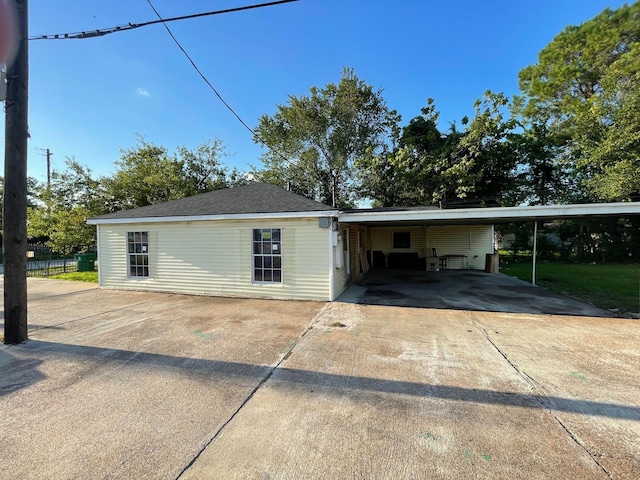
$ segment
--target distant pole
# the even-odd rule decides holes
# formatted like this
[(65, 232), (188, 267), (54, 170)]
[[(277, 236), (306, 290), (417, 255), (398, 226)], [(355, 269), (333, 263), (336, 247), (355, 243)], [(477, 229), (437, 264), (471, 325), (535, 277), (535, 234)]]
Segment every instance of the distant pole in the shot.
[(5, 104), (5, 185), (3, 212), (4, 276), (4, 321), (5, 327), (4, 344), (16, 344), (27, 340), (27, 295), (26, 272), (27, 233), (26, 224), (27, 202), (27, 148), (28, 124), (28, 0), (11, 0), (15, 2), (19, 41), (19, 45), (16, 57), (12, 64), (7, 66), (7, 94)]
[(52, 154), (51, 155), (50, 149), (46, 149), (47, 169), (47, 184), (48, 188), (50, 188), (51, 180), (51, 173), (50, 164), (51, 166), (50, 158)]

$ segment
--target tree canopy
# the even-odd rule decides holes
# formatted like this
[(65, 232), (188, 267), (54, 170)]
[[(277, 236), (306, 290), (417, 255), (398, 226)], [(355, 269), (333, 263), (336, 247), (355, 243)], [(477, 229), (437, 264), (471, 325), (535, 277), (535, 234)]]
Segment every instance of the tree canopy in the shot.
[[(633, 200), (640, 198), (640, 2), (614, 10), (608, 9), (581, 25), (567, 27), (540, 52), (536, 63), (523, 68), (518, 75), (521, 94), (512, 98), (488, 90), (470, 107), (471, 115), (443, 125), (434, 100), (429, 98), (418, 115), (403, 124), (401, 117), (387, 105), (382, 92), (357, 76), (352, 68), (344, 68), (338, 82), (310, 88), (307, 94), (291, 95), (270, 114), (260, 116), (253, 140), (267, 148), (259, 166), (253, 166), (248, 174), (225, 165), (226, 149), (222, 140), (212, 139), (195, 148), (180, 147), (174, 152), (139, 137), (136, 146), (122, 149), (114, 174), (94, 179), (89, 169), (70, 159), (64, 172), (55, 172), (51, 186), (33, 185), (34, 199), (29, 218), (30, 235), (46, 238), (57, 250), (84, 248), (93, 242), (94, 231), (84, 223), (86, 217), (112, 211), (143, 206), (254, 181), (274, 183), (299, 194), (341, 208), (357, 206), (407, 206), (439, 204), (444, 207), (564, 203)], [(596, 226), (579, 224), (578, 237)]]
[(264, 168), (254, 170), (253, 174), (258, 179), (285, 186), (291, 190), (330, 205), (343, 207), (352, 205), (355, 199), (353, 167), (357, 159), (369, 152), (382, 150), (385, 145), (397, 115), (387, 107), (380, 90), (375, 90), (356, 75), (352, 69), (345, 68), (338, 84), (330, 83), (324, 87), (311, 87), (309, 95), (290, 95), (286, 104), (277, 106), (277, 111), (273, 116), (263, 115), (255, 131), (255, 141), (270, 148), (261, 158)]
[(53, 172), (50, 185), (32, 181), (33, 200), (28, 212), (28, 237), (42, 239), (56, 252), (66, 254), (95, 245), (95, 227), (86, 223), (87, 218), (119, 210), (145, 206), (247, 182), (246, 177), (236, 169), (228, 169), (220, 160), (226, 154), (224, 145), (220, 139), (210, 140), (193, 149), (182, 146), (172, 155), (165, 147), (156, 145), (139, 136), (137, 146), (121, 150), (121, 158), (115, 162), (116, 171), (112, 176), (94, 177), (91, 170), (74, 159), (67, 159), (64, 170)]
[(539, 54), (538, 63), (525, 67), (519, 74), (520, 87), (523, 95), (516, 100), (516, 112), (522, 116), (525, 122), (544, 126), (552, 143), (565, 147), (557, 151), (557, 161), (575, 168), (575, 179), (585, 191), (586, 195), (596, 200), (622, 200), (634, 198), (640, 193), (640, 173), (639, 169), (640, 147), (640, 42), (640, 2), (625, 5), (616, 10), (606, 9), (594, 18), (578, 26), (569, 26), (549, 43)]

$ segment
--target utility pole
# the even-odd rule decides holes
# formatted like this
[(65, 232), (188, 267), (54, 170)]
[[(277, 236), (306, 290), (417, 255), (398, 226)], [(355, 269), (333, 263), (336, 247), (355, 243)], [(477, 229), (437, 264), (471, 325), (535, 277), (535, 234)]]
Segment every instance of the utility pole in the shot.
[(27, 202), (27, 154), (28, 118), (28, 0), (9, 0), (15, 2), (19, 46), (16, 57), (12, 64), (7, 66), (7, 94), (5, 104), (5, 186), (3, 212), (4, 280), (4, 321), (5, 327), (4, 344), (16, 344), (27, 340), (27, 292), (26, 273), (27, 233), (26, 224)]
[(44, 150), (47, 162), (47, 186), (50, 190), (51, 182), (51, 157), (53, 154), (51, 153), (49, 148), (45, 149), (47, 150), (40, 148), (36, 149), (42, 152), (43, 152)]
[(51, 165), (50, 158), (52, 154), (51, 155), (50, 149), (46, 149), (47, 169), (47, 186), (50, 190), (51, 184), (51, 171), (50, 167)]

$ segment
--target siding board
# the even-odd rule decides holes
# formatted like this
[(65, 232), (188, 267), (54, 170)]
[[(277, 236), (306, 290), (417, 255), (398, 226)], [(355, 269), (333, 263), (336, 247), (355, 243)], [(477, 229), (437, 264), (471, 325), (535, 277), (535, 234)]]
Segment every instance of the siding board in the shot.
[[(492, 225), (484, 225), (472, 226), (464, 225), (462, 226), (431, 226), (426, 228), (426, 244), (427, 252), (431, 252), (431, 248), (435, 248), (438, 256), (453, 255), (466, 255), (469, 267), (473, 269), (484, 269), (485, 261), (485, 255), (493, 252)], [(453, 258), (452, 263), (449, 267), (458, 268), (459, 260)]]
[[(297, 299), (330, 300), (328, 230), (319, 228), (317, 218), (296, 219), (159, 223), (128, 225), (102, 225), (100, 229), (101, 286), (105, 287), (213, 295)], [(262, 284), (252, 283), (252, 228), (282, 228), (283, 284)], [(150, 279), (127, 278), (126, 233), (133, 230), (150, 232)]]

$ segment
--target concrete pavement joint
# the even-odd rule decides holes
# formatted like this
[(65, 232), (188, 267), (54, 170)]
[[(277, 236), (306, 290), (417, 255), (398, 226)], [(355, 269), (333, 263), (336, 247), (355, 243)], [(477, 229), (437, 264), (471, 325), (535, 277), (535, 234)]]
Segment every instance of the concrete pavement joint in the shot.
[(558, 417), (557, 415), (554, 415), (554, 418), (565, 431), (570, 438), (585, 451), (602, 471), (606, 474), (609, 479), (613, 478), (609, 472), (606, 469), (595, 457), (587, 448), (571, 431)]
[[(525, 372), (519, 369), (517, 366), (493, 341), (486, 330), (480, 326), (469, 312), (464, 312), (476, 329), (480, 331), (489, 343), (507, 362), (517, 373), (526, 380), (535, 392), (542, 396), (548, 398), (548, 394), (545, 387), (532, 377)], [(553, 417), (563, 429), (573, 442), (585, 451), (596, 465), (606, 474), (609, 479), (613, 478), (606, 469), (580, 440), (576, 436), (561, 420), (556, 413), (552, 413), (550, 409), (545, 408)]]
[(312, 320), (303, 332), (294, 340), (290, 344), (285, 353), (280, 359), (269, 371), (266, 376), (262, 378), (231, 416), (223, 423), (215, 433), (196, 454), (192, 459), (179, 473), (176, 477), (176, 480), (180, 479), (183, 475), (198, 459), (204, 452), (240, 412), (253, 397), (262, 386), (271, 378), (273, 374), (292, 354), (294, 349), (305, 336), (308, 332), (312, 330), (314, 325), (323, 312), (331, 305), (328, 302)]

